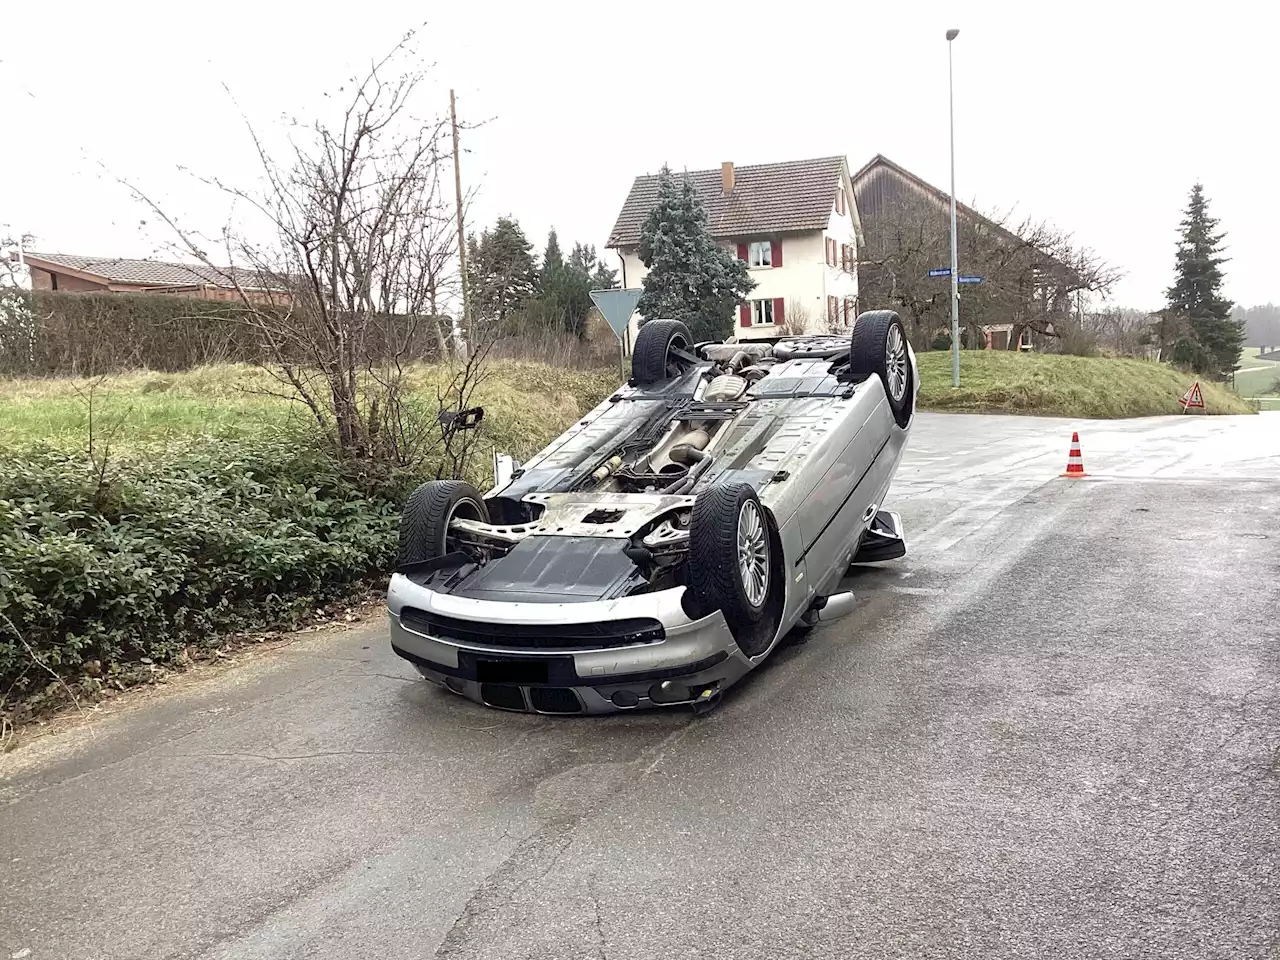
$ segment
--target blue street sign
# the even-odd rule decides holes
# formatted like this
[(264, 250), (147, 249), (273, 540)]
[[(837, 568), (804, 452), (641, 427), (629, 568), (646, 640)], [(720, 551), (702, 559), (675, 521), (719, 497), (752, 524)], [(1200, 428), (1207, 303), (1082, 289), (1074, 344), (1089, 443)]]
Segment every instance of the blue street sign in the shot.
[(979, 276), (970, 276), (962, 275), (957, 278), (957, 283), (962, 284), (979, 284), (983, 282), (983, 277)]
[(591, 298), (621, 343), (631, 316), (642, 293), (642, 288), (629, 288), (627, 289), (599, 290), (590, 291)]
[(928, 277), (947, 277), (951, 275), (951, 268), (935, 268), (928, 271)]

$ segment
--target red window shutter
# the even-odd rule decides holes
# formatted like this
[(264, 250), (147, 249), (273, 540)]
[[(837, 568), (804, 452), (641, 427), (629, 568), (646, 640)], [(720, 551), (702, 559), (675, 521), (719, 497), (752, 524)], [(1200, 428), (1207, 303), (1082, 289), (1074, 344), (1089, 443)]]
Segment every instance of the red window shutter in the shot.
[(784, 298), (774, 298), (773, 303), (773, 320), (776, 325), (782, 325), (785, 321)]
[(748, 245), (745, 243), (737, 243), (738, 259), (744, 261), (748, 261)]
[(833, 265), (833, 251), (834, 241), (830, 238), (825, 238), (825, 260), (828, 266)]
[(781, 267), (783, 262), (782, 257), (782, 243), (779, 239), (771, 242), (771, 256), (772, 266), (776, 268)]
[(837, 190), (837, 193), (835, 205), (836, 211), (839, 215), (843, 216), (845, 212), (844, 207), (844, 197), (843, 188)]
[(740, 306), (740, 327), (751, 327), (751, 307), (749, 303), (745, 303)]

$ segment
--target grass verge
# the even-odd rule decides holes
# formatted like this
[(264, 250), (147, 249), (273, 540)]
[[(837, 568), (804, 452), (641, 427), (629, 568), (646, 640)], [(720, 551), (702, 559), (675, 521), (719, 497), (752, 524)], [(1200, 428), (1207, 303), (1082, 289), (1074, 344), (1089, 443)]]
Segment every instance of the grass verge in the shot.
[[(94, 381), (68, 378), (0, 380), (0, 449), (35, 443), (64, 447), (83, 447), (87, 440), (91, 413), (97, 437), (109, 436), (115, 444), (180, 441), (199, 436), (233, 439), (257, 436), (270, 429), (311, 429), (310, 413), (301, 405), (267, 394), (281, 388), (268, 373), (251, 365), (214, 365), (179, 374), (142, 372), (110, 377), (95, 386)], [(513, 444), (512, 453), (531, 454), (552, 424), (569, 423), (617, 386), (617, 373), (609, 369), (580, 371), (521, 361), (493, 362), (476, 396), (486, 410), (485, 436), (496, 445)], [(419, 365), (409, 371), (410, 388), (430, 396), (447, 385), (452, 372), (446, 367)]]
[[(163, 679), (165, 673), (257, 635), (298, 627), (324, 605), (341, 601), (384, 579), (394, 560), (401, 502), (422, 476), (349, 469), (318, 452), (313, 430), (299, 407), (259, 393), (270, 381), (254, 368), (216, 367), (177, 376), (141, 374), (105, 381), (92, 392), (98, 459), (87, 456), (88, 383), (67, 381), (6, 382), (0, 389), (0, 726), (39, 715), (74, 699), (91, 700), (135, 684)], [(476, 397), (486, 408), (471, 479), (484, 483), (492, 447), (526, 458), (558, 434), (616, 385), (616, 376), (515, 362), (496, 364)], [(414, 388), (427, 397), (449, 380), (447, 371), (425, 367), (413, 372)], [(112, 452), (103, 460), (102, 440), (110, 435)]]
[[(943, 350), (918, 354), (921, 377), (921, 406), (926, 409), (1111, 419), (1181, 413), (1180, 399), (1197, 378), (1164, 364), (1140, 360), (1015, 353), (1007, 351), (961, 351), (961, 387), (952, 388), (951, 355)], [(1200, 381), (1208, 414), (1249, 414), (1254, 410), (1244, 399), (1219, 384)]]

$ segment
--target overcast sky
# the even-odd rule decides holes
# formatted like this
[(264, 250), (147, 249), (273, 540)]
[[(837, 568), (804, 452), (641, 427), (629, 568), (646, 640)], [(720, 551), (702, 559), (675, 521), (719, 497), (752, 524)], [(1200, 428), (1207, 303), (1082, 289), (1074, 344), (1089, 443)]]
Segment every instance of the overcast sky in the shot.
[(844, 154), (854, 170), (879, 151), (943, 189), (948, 185), (946, 28), (955, 26), (957, 193), (963, 201), (1051, 220), (1128, 272), (1114, 299), (1124, 305), (1154, 309), (1171, 281), (1176, 226), (1191, 184), (1199, 177), (1228, 236), (1227, 295), (1244, 304), (1280, 300), (1280, 193), (1277, 189), (1280, 3), (1270, 2), (961, 2), (554, 2), (425, 3), (369, 0), (341, 5), (234, 0), (199, 6), (119, 1), (112, 3), (10, 4), (0, 39), (0, 82), (6, 108), (0, 151), (0, 223), (38, 235), (38, 249), (98, 255), (149, 256), (169, 239), (102, 169), (130, 178), (196, 225), (216, 230), (226, 216), (223, 202), (176, 170), (179, 165), (245, 183), (255, 174), (250, 145), (223, 81), (256, 123), (269, 124), (282, 114), (310, 117), (324, 105), (319, 95), (392, 46), (401, 31), (426, 20), (420, 47), (434, 63), (432, 91), (443, 113), (453, 86), (463, 119), (491, 121), (465, 138), (464, 179), (480, 189), (475, 218), (515, 215), (540, 248), (554, 223), (565, 246), (577, 239), (602, 246), (633, 177), (668, 162), (677, 170)]

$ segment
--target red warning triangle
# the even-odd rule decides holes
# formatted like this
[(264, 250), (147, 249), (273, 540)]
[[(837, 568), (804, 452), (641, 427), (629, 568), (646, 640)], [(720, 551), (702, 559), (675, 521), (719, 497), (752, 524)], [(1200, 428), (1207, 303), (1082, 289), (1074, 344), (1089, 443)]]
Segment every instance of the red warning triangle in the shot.
[(1205, 405), (1203, 399), (1200, 385), (1197, 380), (1193, 385), (1181, 399), (1184, 409), (1195, 408), (1199, 408), (1203, 409)]

